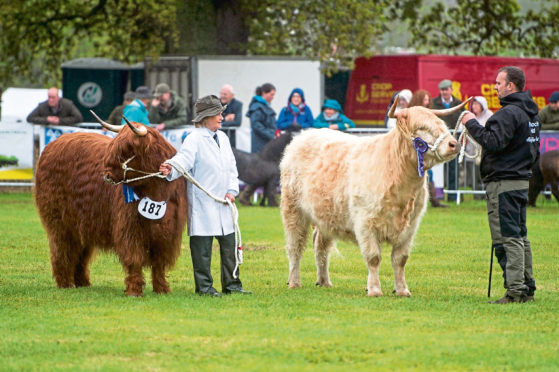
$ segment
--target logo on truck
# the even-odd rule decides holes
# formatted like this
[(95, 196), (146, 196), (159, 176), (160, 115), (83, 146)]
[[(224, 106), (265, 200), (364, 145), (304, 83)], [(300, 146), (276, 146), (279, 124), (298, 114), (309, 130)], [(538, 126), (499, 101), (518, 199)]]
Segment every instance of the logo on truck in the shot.
[(369, 99), (369, 95), (367, 92), (367, 88), (366, 84), (361, 84), (359, 93), (356, 95), (356, 99), (358, 103), (364, 103), (368, 101)]
[(97, 83), (93, 82), (85, 82), (79, 87), (77, 95), (78, 96), (78, 100), (82, 106), (89, 108), (95, 107), (101, 102), (103, 94), (101, 87)]

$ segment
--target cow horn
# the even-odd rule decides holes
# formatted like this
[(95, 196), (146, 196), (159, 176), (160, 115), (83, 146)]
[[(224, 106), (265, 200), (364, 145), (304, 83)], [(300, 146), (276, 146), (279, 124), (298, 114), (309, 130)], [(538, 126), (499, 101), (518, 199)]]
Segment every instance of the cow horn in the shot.
[(145, 126), (142, 125), (141, 127), (137, 128), (133, 125), (131, 123), (127, 118), (123, 116), (123, 120), (124, 119), (126, 123), (135, 134), (139, 136), (144, 136), (147, 134), (147, 130)]
[(475, 97), (472, 96), (460, 104), (454, 107), (452, 107), (448, 109), (435, 110), (431, 109), (431, 112), (440, 117), (451, 115), (453, 113), (461, 109)]
[(123, 127), (110, 124), (102, 120), (93, 110), (89, 110), (90, 112), (103, 127), (114, 132), (120, 132), (120, 131)]
[(399, 101), (399, 96), (398, 94), (395, 98), (393, 105), (392, 105), (388, 114), (388, 117), (391, 118), (395, 118), (395, 117), (394, 113)]

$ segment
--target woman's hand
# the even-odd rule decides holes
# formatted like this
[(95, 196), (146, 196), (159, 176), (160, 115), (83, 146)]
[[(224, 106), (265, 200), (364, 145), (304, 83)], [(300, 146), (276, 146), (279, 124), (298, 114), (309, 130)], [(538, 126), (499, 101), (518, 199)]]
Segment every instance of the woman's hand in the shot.
[(159, 168), (159, 172), (160, 172), (165, 176), (169, 175), (171, 172), (171, 166), (170, 164), (162, 163)]

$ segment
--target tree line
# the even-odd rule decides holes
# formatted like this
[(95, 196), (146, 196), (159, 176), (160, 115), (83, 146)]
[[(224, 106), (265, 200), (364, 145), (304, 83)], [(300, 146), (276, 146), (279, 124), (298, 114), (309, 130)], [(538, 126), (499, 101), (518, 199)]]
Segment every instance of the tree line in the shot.
[(103, 57), (131, 64), (163, 55), (294, 55), (322, 61), (327, 73), (341, 66), (350, 66), (355, 57), (382, 53), (392, 40), (388, 35), (400, 32), (404, 35), (396, 37), (401, 47), (410, 48), (420, 53), (495, 55), (556, 58), (559, 53), (559, 3), (553, 0), (528, 1), (506, 0), (455, 1), (433, 0), (219, 0), (34, 0), (1, 1), (0, 7), (3, 17), (0, 27), (0, 88), (16, 85), (31, 86), (45, 86), (59, 83), (61, 78), (60, 63), (82, 57)]

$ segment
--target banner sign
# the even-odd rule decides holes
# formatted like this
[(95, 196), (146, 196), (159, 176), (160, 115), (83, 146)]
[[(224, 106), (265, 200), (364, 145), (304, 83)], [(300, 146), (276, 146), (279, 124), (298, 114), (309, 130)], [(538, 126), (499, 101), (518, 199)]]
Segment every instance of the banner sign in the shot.
[(0, 124), (0, 181), (9, 180), (31, 180), (33, 177), (33, 125), (25, 123), (4, 124)]
[[(60, 126), (42, 126), (39, 133), (40, 141), (40, 151), (42, 152), (45, 146), (59, 137), (63, 134), (79, 132), (86, 132), (102, 134), (113, 138), (116, 137), (117, 133), (100, 129), (87, 129), (78, 127)], [(186, 127), (181, 129), (170, 129), (164, 131), (160, 134), (178, 150), (188, 134), (192, 131), (193, 127)]]

